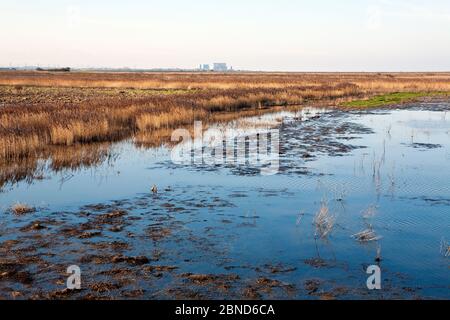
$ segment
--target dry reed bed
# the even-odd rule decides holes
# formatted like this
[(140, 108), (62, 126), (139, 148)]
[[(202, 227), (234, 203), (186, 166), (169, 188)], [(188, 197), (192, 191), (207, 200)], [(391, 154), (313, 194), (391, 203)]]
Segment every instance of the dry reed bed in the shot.
[[(9, 161), (24, 157), (34, 157), (50, 146), (58, 145), (69, 146), (79, 143), (86, 143), (114, 141), (137, 134), (149, 141), (149, 132), (192, 124), (194, 120), (211, 120), (219, 115), (278, 106), (309, 104), (326, 101), (332, 103), (370, 96), (376, 93), (402, 91), (450, 91), (450, 74), (333, 74), (257, 73), (202, 74), (198, 73), (66, 73), (28, 72), (0, 72), (0, 107), (0, 159)], [(120, 88), (119, 94), (110, 88)], [(165, 92), (159, 90), (188, 90)], [(137, 93), (132, 90), (148, 90)]]
[(450, 73), (111, 73), (83, 73), (79, 72), (65, 73), (39, 72), (17, 72), (5, 71), (0, 73), (0, 85), (22, 85), (55, 87), (89, 87), (160, 89), (221, 89), (244, 88), (282, 88), (309, 85), (328, 85), (348, 83), (352, 83), (364, 89), (373, 90), (422, 90), (433, 89), (450, 90)]

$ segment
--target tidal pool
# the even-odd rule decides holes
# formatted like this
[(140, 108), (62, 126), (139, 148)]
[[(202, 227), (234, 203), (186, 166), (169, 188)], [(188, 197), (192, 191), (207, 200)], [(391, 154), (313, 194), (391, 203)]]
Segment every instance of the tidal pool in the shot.
[[(449, 256), (450, 216), (450, 104), (442, 102), (411, 105), (396, 109), (361, 111), (342, 111), (331, 109), (303, 109), (296, 112), (279, 112), (227, 123), (237, 135), (277, 128), (280, 136), (278, 174), (265, 176), (249, 164), (204, 165), (176, 164), (171, 161), (169, 147), (142, 148), (127, 140), (110, 146), (100, 160), (88, 165), (52, 171), (52, 159), (39, 161), (40, 174), (3, 184), (0, 195), (0, 296), (4, 298), (128, 298), (151, 299), (209, 298), (282, 299), (371, 299), (450, 298)], [(82, 273), (82, 289), (73, 291), (66, 290), (67, 266), (78, 265)], [(372, 264), (381, 268), (381, 290), (368, 290), (366, 269)], [(18, 203), (27, 204), (35, 211), (21, 215), (14, 214), (10, 208)], [(328, 220), (326, 235), (320, 232), (316, 216), (325, 210)], [(157, 186), (158, 193), (151, 192), (153, 184)]]

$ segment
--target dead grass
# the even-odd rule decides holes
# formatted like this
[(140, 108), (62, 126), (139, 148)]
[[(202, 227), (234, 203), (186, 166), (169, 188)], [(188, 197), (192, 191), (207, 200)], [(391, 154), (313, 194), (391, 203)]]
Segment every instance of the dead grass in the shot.
[(361, 242), (369, 242), (376, 241), (381, 239), (381, 237), (376, 234), (372, 226), (369, 225), (367, 229), (364, 230), (353, 235), (351, 236), (354, 238), (358, 241)]
[(207, 89), (217, 89), (221, 90), (249, 88), (248, 89), (297, 87), (307, 85), (314, 87), (326, 84), (352, 84), (367, 92), (423, 91), (450, 91), (449, 73), (250, 73), (230, 73), (226, 74), (220, 73), (215, 74), (195, 73), (111, 73), (93, 73), (81, 72), (63, 73), (23, 71), (22, 72), (6, 71), (0, 73), (0, 84), (20, 87), (29, 86), (101, 88), (120, 88), (182, 90)]
[(440, 249), (441, 254), (445, 257), (450, 257), (450, 244), (443, 238), (442, 237)]
[(31, 207), (26, 204), (22, 203), (16, 203), (18, 204), (14, 204), (11, 208), (11, 212), (16, 215), (23, 215), (35, 212), (35, 208)]
[(320, 208), (316, 214), (314, 218), (314, 224), (316, 228), (315, 236), (323, 239), (328, 237), (328, 236), (331, 232), (332, 231), (336, 221), (335, 216), (330, 213), (328, 205), (326, 201), (322, 201), (321, 207)]
[(37, 157), (52, 146), (70, 146), (98, 142), (109, 142), (133, 136), (140, 140), (148, 141), (154, 132), (192, 124), (195, 120), (210, 121), (237, 117), (240, 113), (259, 112), (272, 108), (288, 108), (294, 105), (335, 105), (356, 99), (370, 98), (375, 95), (396, 92), (413, 92), (450, 91), (450, 73), (409, 73), (385, 74), (341, 73), (247, 73), (214, 74), (186, 73), (66, 73), (9, 71), (0, 73), (0, 160), (13, 161), (26, 157)]

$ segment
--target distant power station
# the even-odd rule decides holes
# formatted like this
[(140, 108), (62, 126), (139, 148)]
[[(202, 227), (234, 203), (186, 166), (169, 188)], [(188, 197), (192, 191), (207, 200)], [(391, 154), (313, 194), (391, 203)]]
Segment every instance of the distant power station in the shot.
[[(232, 67), (230, 68), (229, 69), (226, 63), (213, 63), (212, 71), (219, 72), (223, 72), (232, 71), (233, 69)], [(211, 71), (211, 68), (209, 64), (201, 64), (199, 68), (200, 71)]]
[(224, 72), (228, 70), (227, 64), (225, 63), (214, 63), (213, 66), (213, 70), (216, 71), (220, 72)]
[(208, 64), (202, 64), (204, 65), (200, 65), (200, 70), (203, 71), (210, 71), (210, 65)]

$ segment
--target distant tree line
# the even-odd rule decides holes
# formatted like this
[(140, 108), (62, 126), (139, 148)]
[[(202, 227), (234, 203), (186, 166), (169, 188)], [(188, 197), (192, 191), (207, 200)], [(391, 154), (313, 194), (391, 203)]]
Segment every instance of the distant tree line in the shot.
[(70, 72), (71, 70), (71, 68), (70, 67), (58, 68), (52, 68), (46, 69), (38, 67), (37, 69), (36, 67), (36, 71), (41, 71), (58, 72)]

